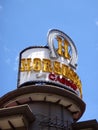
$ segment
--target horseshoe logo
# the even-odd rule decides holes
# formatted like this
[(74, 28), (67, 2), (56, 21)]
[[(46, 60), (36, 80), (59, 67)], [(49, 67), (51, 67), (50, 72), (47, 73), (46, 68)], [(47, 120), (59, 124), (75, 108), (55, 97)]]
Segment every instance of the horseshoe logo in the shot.
[[(77, 63), (77, 61), (78, 57), (76, 48), (73, 42), (70, 37), (63, 32), (59, 30), (55, 29), (53, 29), (48, 32), (47, 40), (50, 51), (50, 57), (54, 59), (56, 59), (60, 56), (61, 56), (65, 59), (66, 59), (69, 65), (75, 69), (76, 69)], [(58, 43), (58, 47), (57, 52), (54, 44), (54, 39), (56, 39)]]

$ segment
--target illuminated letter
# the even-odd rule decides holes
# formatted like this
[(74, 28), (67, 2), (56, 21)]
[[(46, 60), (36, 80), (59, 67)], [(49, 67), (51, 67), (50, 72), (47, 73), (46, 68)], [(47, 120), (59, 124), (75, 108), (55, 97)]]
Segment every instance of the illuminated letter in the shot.
[(54, 64), (54, 70), (53, 70), (55, 74), (59, 74), (60, 76), (61, 72), (60, 62), (55, 61)]
[(65, 78), (69, 78), (67, 77), (68, 73), (68, 66), (67, 66), (63, 64), (62, 65), (62, 74)]
[(68, 79), (70, 79), (73, 83), (75, 79), (74, 74), (75, 72), (71, 69), (68, 67), (68, 71), (69, 69), (68, 73), (67, 77), (68, 75)]
[(62, 47), (62, 39), (59, 37), (57, 37), (58, 45), (58, 50), (57, 51), (60, 56), (63, 56)]
[(77, 85), (77, 86), (79, 89), (81, 96), (82, 98), (82, 84), (80, 80), (78, 78)]
[(47, 59), (43, 59), (43, 71), (46, 72), (52, 72), (51, 61)]
[[(64, 40), (64, 42), (61, 41), (63, 40), (59, 37), (57, 37), (58, 45), (58, 50), (57, 51), (60, 56), (62, 56), (67, 59), (70, 59), (70, 56), (68, 50), (69, 44), (67, 40)], [(62, 44), (63, 44), (63, 45), (62, 46)]]
[(54, 80), (55, 80), (55, 75), (51, 73), (49, 75), (49, 79)]
[(74, 72), (73, 75), (73, 81), (78, 87), (78, 82), (79, 78), (77, 74)]
[(36, 71), (40, 71), (41, 69), (41, 59), (39, 58), (34, 58), (33, 63), (33, 70)]
[(70, 59), (70, 55), (68, 51), (69, 44), (67, 40), (64, 40), (64, 57), (68, 59)]
[(58, 81), (63, 84), (65, 84), (65, 78), (64, 77), (60, 78), (60, 76), (57, 76), (57, 81)]
[(22, 59), (21, 60), (21, 66), (20, 71), (24, 72), (25, 71), (30, 71), (31, 69), (30, 65), (31, 63), (31, 58), (25, 59), (26, 58)]

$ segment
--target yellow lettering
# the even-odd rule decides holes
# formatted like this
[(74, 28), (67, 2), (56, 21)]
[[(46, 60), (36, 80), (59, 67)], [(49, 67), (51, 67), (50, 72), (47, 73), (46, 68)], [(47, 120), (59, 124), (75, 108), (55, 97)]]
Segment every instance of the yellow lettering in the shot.
[(74, 71), (73, 70), (69, 68), (68, 73), (68, 78), (72, 81), (74, 81)]
[[(70, 55), (68, 50), (69, 48), (68, 49), (69, 45), (69, 44), (67, 40), (64, 40), (62, 43), (62, 38), (58, 37), (57, 38), (58, 44), (58, 48), (57, 53), (61, 56), (62, 56), (67, 59), (70, 59)], [(63, 45), (62, 46), (62, 44), (63, 44)]]
[(39, 58), (34, 58), (33, 63), (33, 70), (36, 71), (40, 71), (41, 69), (41, 59)]
[(64, 56), (66, 59), (70, 59), (70, 55), (68, 51), (69, 44), (68, 41), (64, 40)]
[(32, 62), (31, 58), (26, 58), (28, 59), (23, 58), (22, 60), (21, 58), (20, 71), (22, 72), (27, 71), (31, 71), (31, 70), (35, 71), (39, 71), (42, 70), (44, 72), (51, 72), (49, 73), (53, 72), (58, 75), (61, 75), (73, 82), (78, 88), (80, 92), (82, 98), (82, 85), (78, 75), (68, 66), (64, 64), (59, 63), (61, 62), (55, 61), (51, 62), (51, 60), (47, 59), (40, 60), (42, 59), (38, 58), (34, 58)]
[(74, 72), (73, 75), (74, 78), (73, 79), (74, 84), (76, 84), (77, 86), (78, 82), (78, 78), (79, 79), (78, 75)]
[(52, 72), (51, 61), (47, 59), (43, 59), (42, 63), (43, 61), (43, 71), (46, 72)]
[(62, 70), (60, 66), (60, 62), (55, 61), (54, 64), (54, 70), (53, 70), (55, 74), (59, 74), (59, 76), (62, 72), (60, 71)]
[(30, 65), (31, 61), (31, 58), (27, 58), (29, 59), (22, 59), (21, 62), (21, 66), (20, 71), (23, 71), (21, 72), (26, 71), (30, 71), (31, 69)]
[(57, 37), (58, 45), (57, 53), (61, 56), (63, 56), (62, 47), (62, 39), (59, 37)]
[(62, 75), (66, 78), (67, 78), (68, 72), (68, 66), (63, 64), (62, 65)]

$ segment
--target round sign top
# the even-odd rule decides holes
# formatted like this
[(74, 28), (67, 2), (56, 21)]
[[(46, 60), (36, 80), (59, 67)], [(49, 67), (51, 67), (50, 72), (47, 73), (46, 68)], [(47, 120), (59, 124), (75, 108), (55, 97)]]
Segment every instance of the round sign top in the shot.
[(46, 47), (47, 46), (40, 47), (42, 46), (34, 46), (24, 49), (20, 54), (20, 59), (18, 81), (18, 87), (24, 86), (24, 84), (34, 84), (43, 83), (51, 85), (55, 85), (57, 87), (66, 89), (74, 93), (80, 97), (82, 97), (82, 86), (81, 81), (79, 78), (79, 77), (76, 72), (77, 58), (77, 51), (75, 46), (72, 40), (64, 33), (58, 30), (54, 29), (48, 32), (48, 36), (47, 38), (48, 42), (48, 46)]
[[(51, 53), (50, 51), (51, 55), (51, 58), (55, 58), (56, 59), (60, 56), (64, 58), (64, 60), (65, 58), (69, 66), (74, 67), (72, 68), (76, 69), (78, 56), (77, 54), (77, 50), (74, 43), (69, 36), (65, 34), (65, 33), (61, 31), (56, 29), (51, 29), (53, 30), (49, 30), (47, 38), (48, 42), (48, 46), (49, 46)], [(58, 49), (56, 50), (55, 44), (54, 40), (56, 39), (58, 42)]]

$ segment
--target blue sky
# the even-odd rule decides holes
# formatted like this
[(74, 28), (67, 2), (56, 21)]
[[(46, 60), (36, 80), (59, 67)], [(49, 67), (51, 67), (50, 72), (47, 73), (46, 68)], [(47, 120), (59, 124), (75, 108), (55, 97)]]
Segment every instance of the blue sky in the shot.
[(86, 104), (86, 110), (80, 121), (85, 120), (94, 119), (98, 119), (98, 1), (96, 0), (41, 0), (0, 0), (0, 80), (0, 96), (2, 96), (8, 92), (16, 89), (17, 84), (18, 64), (18, 60), (19, 52), (25, 48), (30, 46), (37, 45), (47, 45), (47, 34), (48, 30), (53, 28), (61, 30), (71, 37), (75, 44), (77, 48), (78, 52), (78, 65), (77, 72), (82, 82), (83, 88), (83, 99)]

